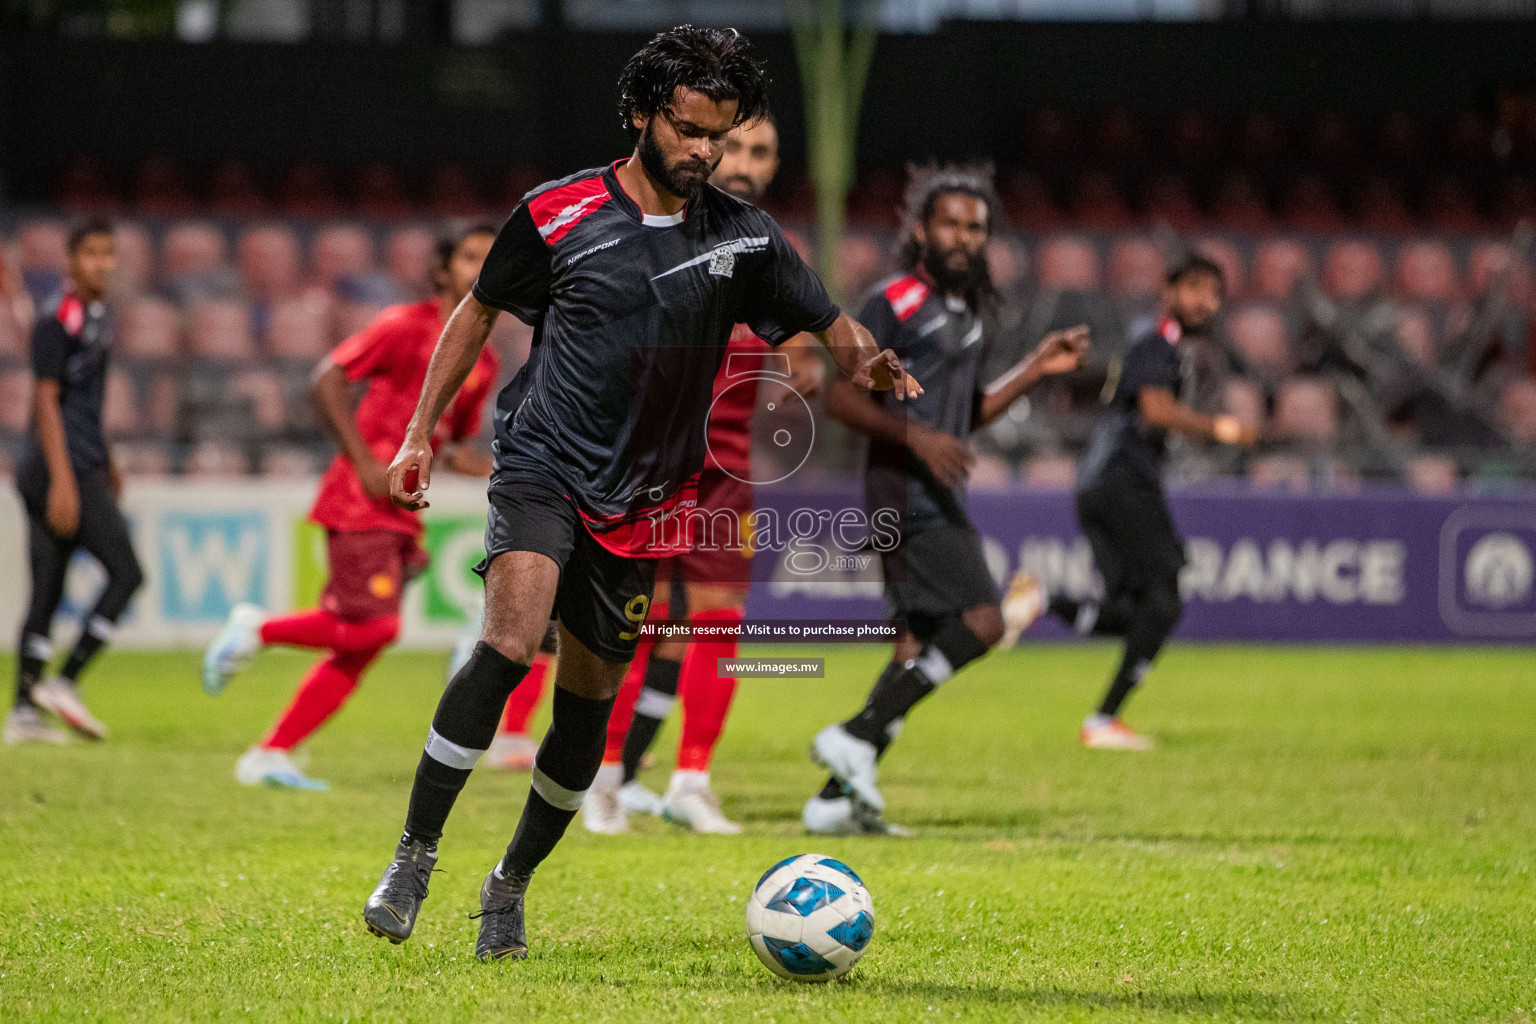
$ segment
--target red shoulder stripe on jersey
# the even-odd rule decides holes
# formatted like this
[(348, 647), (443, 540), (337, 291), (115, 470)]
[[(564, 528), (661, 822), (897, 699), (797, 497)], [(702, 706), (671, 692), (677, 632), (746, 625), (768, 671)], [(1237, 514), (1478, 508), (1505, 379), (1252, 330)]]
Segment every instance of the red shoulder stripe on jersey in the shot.
[(898, 319), (904, 322), (917, 312), (926, 300), (929, 294), (928, 286), (914, 276), (903, 276), (887, 286), (884, 293)]
[(57, 317), (69, 335), (78, 337), (82, 332), (85, 321), (85, 307), (79, 298), (72, 294), (66, 294), (62, 299), (56, 312)]
[(611, 198), (602, 177), (596, 176), (552, 189), (529, 201), (529, 210), (535, 225), (543, 239), (549, 244), (555, 244), (583, 218)]

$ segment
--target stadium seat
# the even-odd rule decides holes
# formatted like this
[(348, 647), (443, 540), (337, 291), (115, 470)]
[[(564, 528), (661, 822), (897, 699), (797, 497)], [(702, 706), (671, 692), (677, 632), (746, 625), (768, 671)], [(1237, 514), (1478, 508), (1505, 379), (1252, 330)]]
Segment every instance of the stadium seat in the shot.
[(1310, 489), (1311, 475), (1308, 463), (1304, 458), (1284, 455), (1269, 455), (1253, 458), (1248, 465), (1248, 476), (1251, 486), (1258, 489), (1279, 489), (1305, 491)]
[(1455, 233), (1471, 233), (1483, 230), (1487, 225), (1462, 181), (1454, 175), (1439, 175), (1430, 183), (1424, 202), (1425, 219), (1429, 228), (1436, 231)]
[(989, 270), (994, 286), (1005, 295), (1016, 289), (1024, 279), (1028, 266), (1028, 257), (1021, 243), (1014, 239), (995, 235), (987, 244), (986, 255)]
[(1218, 187), (1212, 203), (1212, 219), (1230, 230), (1259, 232), (1270, 228), (1273, 218), (1265, 202), (1262, 192), (1249, 176), (1236, 172), (1224, 178)]
[[(499, 196), (494, 197), (492, 212), (498, 223), (506, 218), (529, 191), (554, 178), (547, 168), (535, 164), (519, 163), (509, 167), (499, 187)], [(803, 177), (788, 176), (793, 180), (787, 182), (780, 180), (780, 190), (787, 184), (793, 185), (797, 182), (802, 185), (808, 184)], [(791, 219), (811, 219), (803, 216)], [(806, 206), (807, 210), (814, 206)]]
[(1459, 476), (1456, 461), (1449, 457), (1422, 455), (1409, 458), (1405, 465), (1405, 481), (1411, 490), (1419, 494), (1435, 496), (1453, 495), (1458, 490)]
[(1307, 147), (1313, 166), (1331, 174), (1354, 167), (1361, 160), (1362, 148), (1357, 127), (1353, 121), (1339, 111), (1323, 111), (1316, 115), (1307, 129)]
[[(1493, 282), (1495, 274), (1503, 272), (1509, 267), (1511, 253), (1509, 245), (1503, 241), (1484, 240), (1473, 245), (1468, 261), (1468, 293), (1474, 297), (1483, 295)], [(1522, 264), (1508, 279), (1509, 294), (1514, 302), (1522, 304), (1529, 303), (1532, 291), (1532, 267)]]
[(0, 363), (10, 360), (20, 361), (30, 350), (28, 336), (23, 324), (23, 318), (17, 314), (18, 308), (28, 304), (24, 299), (14, 299), (0, 289)]
[(1005, 182), (1002, 197), (1005, 214), (1012, 225), (1018, 228), (1036, 231), (1052, 230), (1062, 222), (1062, 216), (1056, 205), (1049, 186), (1041, 176), (1032, 172), (1022, 171), (1010, 175)]
[(1093, 171), (1078, 177), (1072, 187), (1069, 206), (1071, 215), (1075, 222), (1084, 227), (1102, 230), (1117, 230), (1129, 227), (1135, 220), (1122, 198), (1113, 178), (1101, 171)]
[(142, 296), (126, 302), (118, 308), (117, 341), (120, 353), (131, 360), (150, 360), (171, 358), (181, 354), (181, 315), (175, 306), (161, 298), (150, 296)]
[(1315, 377), (1294, 377), (1283, 381), (1276, 395), (1273, 426), (1275, 436), (1281, 439), (1308, 442), (1331, 442), (1337, 437), (1339, 412), (1336, 393), (1332, 385), (1324, 379)]
[(1236, 131), (1236, 144), (1239, 163), (1251, 167), (1272, 167), (1281, 162), (1290, 152), (1289, 132), (1286, 123), (1275, 114), (1263, 111), (1254, 111), (1241, 116)]
[(1321, 233), (1333, 232), (1343, 229), (1345, 222), (1338, 208), (1331, 187), (1320, 177), (1308, 174), (1294, 178), (1287, 190), (1282, 206), (1282, 217), (1288, 226), (1299, 231)]
[(282, 380), (270, 370), (252, 368), (237, 373), (228, 384), (227, 395), (230, 401), (250, 400), (253, 423), (262, 432), (270, 434), (282, 430), (287, 422), (287, 398)]
[(171, 226), (162, 237), (160, 267), (162, 280), (173, 280), (184, 276), (204, 274), (219, 270), (225, 265), (227, 253), (226, 241), (223, 232), (210, 223), (201, 221), (184, 221)]
[(31, 416), (31, 397), (32, 377), (28, 370), (18, 369), (0, 372), (0, 431), (17, 435), (25, 433), (29, 428)]
[(1245, 378), (1233, 377), (1224, 382), (1221, 389), (1221, 405), (1223, 413), (1233, 416), (1245, 425), (1253, 429), (1262, 436), (1266, 425), (1266, 404), (1264, 395), (1257, 384)]
[(153, 155), (146, 158), (138, 169), (132, 191), (133, 205), (138, 212), (148, 216), (167, 219), (192, 216), (198, 204), (187, 187), (181, 166), (172, 158), (164, 155)]
[(25, 287), (35, 303), (41, 305), (61, 288), (68, 261), (67, 250), (68, 227), (61, 221), (42, 218), (24, 220), (16, 230), (18, 264)]
[(118, 220), (114, 222), (114, 238), (117, 261), (114, 290), (122, 294), (136, 294), (150, 285), (155, 280), (155, 263), (153, 242), (146, 228), (136, 221)]
[(1446, 123), (1442, 151), (1451, 163), (1473, 168), (1479, 168), (1487, 164), (1491, 152), (1492, 128), (1480, 113), (1473, 109), (1464, 109), (1453, 114)]
[(903, 198), (904, 176), (886, 169), (877, 169), (860, 174), (849, 196), (848, 218), (851, 223), (872, 229), (893, 230), (897, 229)]
[(1143, 165), (1148, 156), (1148, 141), (1142, 123), (1123, 108), (1116, 108), (1105, 113), (1097, 119), (1091, 129), (1093, 154), (1101, 165), (1117, 169), (1136, 167)]
[(1220, 156), (1221, 142), (1221, 132), (1216, 122), (1207, 112), (1196, 110), (1185, 110), (1175, 114), (1166, 127), (1166, 141), (1171, 156), (1180, 164), (1191, 169), (1205, 169)]
[(1082, 154), (1081, 142), (1077, 126), (1065, 112), (1052, 108), (1042, 108), (1032, 113), (1027, 120), (1024, 132), (1024, 158), (1033, 165), (1044, 167), (1058, 167), (1074, 165), (1080, 162)]
[(343, 298), (332, 304), (331, 342), (337, 344), (366, 327), (385, 306), (381, 303), (366, 302)]
[(1076, 485), (1077, 463), (1073, 458), (1063, 455), (1050, 455), (1032, 458), (1023, 466), (1022, 479), (1026, 486), (1032, 489), (1061, 490), (1070, 490)]
[[(450, 161), (436, 164), (428, 173), (425, 188), (427, 210), (435, 216), (447, 218), (479, 216), (485, 209), (485, 201), (473, 176), (464, 166)], [(527, 189), (533, 188), (539, 183), (534, 181)]]
[(1380, 175), (1372, 175), (1363, 182), (1356, 196), (1355, 205), (1355, 217), (1361, 228), (1368, 231), (1387, 234), (1402, 234), (1413, 230), (1417, 222), (1406, 206), (1401, 191), (1394, 182)]
[(1270, 238), (1260, 243), (1256, 250), (1254, 260), (1253, 292), (1257, 298), (1283, 301), (1291, 298), (1296, 281), (1312, 272), (1312, 256), (1300, 242), (1284, 238)]
[(166, 370), (155, 374), (149, 382), (147, 401), (144, 406), (147, 416), (148, 432), (163, 436), (175, 433), (182, 424), (182, 394), (185, 375), (179, 371), (174, 372)]
[(314, 361), (328, 353), (331, 347), (330, 312), (331, 302), (324, 293), (315, 292), (276, 303), (270, 311), (265, 349), (275, 358)]
[(1395, 337), (1401, 351), (1414, 365), (1427, 372), (1433, 372), (1437, 368), (1439, 359), (1435, 328), (1431, 319), (1422, 309), (1406, 308), (1398, 312), (1395, 329)]
[(1007, 461), (992, 453), (976, 453), (967, 481), (969, 486), (982, 489), (999, 489), (1009, 487), (1013, 482), (1013, 473)]
[(1404, 244), (1398, 252), (1396, 262), (1397, 291), (1405, 298), (1427, 302), (1449, 302), (1459, 295), (1459, 274), (1452, 252), (1443, 242), (1432, 239), (1421, 239)]
[(385, 270), (405, 293), (423, 297), (431, 291), (430, 278), (436, 262), (436, 238), (430, 230), (420, 227), (395, 228), (388, 237), (385, 249)]
[(885, 252), (877, 239), (869, 234), (860, 232), (850, 232), (839, 243), (836, 270), (837, 285), (842, 294), (853, 297), (860, 296), (881, 277), (885, 264)]
[(1536, 442), (1536, 381), (1529, 378), (1519, 378), (1505, 385), (1499, 396), (1498, 415), (1500, 425), (1506, 437), (1515, 442), (1525, 444)]
[(1497, 222), (1501, 227), (1510, 228), (1523, 220), (1536, 220), (1536, 186), (1527, 178), (1519, 176), (1508, 176), (1499, 186), (1496, 207)]
[(109, 437), (131, 436), (143, 429), (143, 418), (136, 386), (130, 376), (122, 370), (110, 370), (105, 383), (102, 419), (103, 432)]
[(318, 163), (306, 160), (294, 164), (285, 171), (278, 188), (279, 205), (283, 212), (291, 216), (318, 219), (332, 218), (342, 215), (343, 207), (338, 199), (330, 171)]
[(52, 193), (55, 205), (65, 211), (76, 214), (108, 214), (117, 210), (121, 204), (111, 173), (104, 161), (96, 154), (76, 154), (64, 160), (55, 176)]
[(248, 475), (249, 469), (249, 460), (245, 452), (233, 445), (222, 441), (206, 440), (196, 444), (187, 456), (185, 471), (187, 475), (196, 478), (223, 479)]
[(113, 445), (113, 460), (125, 476), (138, 479), (163, 479), (171, 474), (171, 459), (164, 444), (153, 442), (125, 442)]
[(1218, 236), (1200, 236), (1192, 240), (1192, 247), (1195, 252), (1215, 262), (1222, 269), (1227, 295), (1241, 295), (1246, 285), (1246, 275), (1244, 269), (1244, 259), (1242, 253), (1231, 240)]
[(1074, 290), (1093, 291), (1099, 288), (1099, 257), (1090, 241), (1080, 236), (1072, 235), (1058, 235), (1047, 239), (1040, 247), (1038, 257), (1041, 288), (1053, 290)]
[(372, 273), (374, 261), (374, 241), (368, 231), (354, 224), (339, 223), (327, 225), (319, 229), (314, 236), (312, 263), (314, 280), (323, 287), (334, 288), (339, 280), (344, 277)]
[(244, 162), (234, 159), (225, 159), (216, 164), (209, 177), (208, 192), (208, 204), (210, 211), (227, 217), (248, 218), (264, 216), (270, 208), (254, 171)]
[(1292, 352), (1284, 319), (1274, 308), (1264, 305), (1251, 305), (1234, 310), (1226, 319), (1226, 329), (1235, 349), (1255, 372), (1274, 378), (1288, 371), (1292, 364)]
[(1148, 238), (1128, 238), (1115, 242), (1110, 251), (1109, 264), (1110, 292), (1116, 296), (1138, 298), (1158, 296), (1162, 292), (1166, 270), (1162, 251)]
[(1359, 301), (1379, 291), (1384, 283), (1384, 260), (1377, 245), (1361, 240), (1336, 241), (1328, 247), (1325, 259), (1322, 284), (1325, 291), (1332, 298), (1343, 301)]
[(384, 161), (375, 160), (364, 164), (355, 174), (351, 191), (356, 212), (363, 217), (378, 219), (396, 219), (410, 216), (414, 211), (398, 172), (394, 166)]
[(274, 445), (266, 448), (261, 454), (258, 460), (258, 470), (262, 476), (278, 479), (298, 479), (314, 477), (321, 471), (320, 459), (310, 450), (292, 445)]
[(256, 354), (251, 321), (251, 310), (246, 303), (225, 300), (205, 299), (193, 303), (189, 313), (189, 353), (195, 357), (223, 362), (252, 359)]
[(240, 274), (249, 295), (257, 301), (272, 302), (294, 295), (299, 288), (302, 270), (299, 240), (294, 231), (285, 225), (272, 224), (251, 228), (242, 233), (238, 243), (238, 261)]
[(1420, 166), (1425, 153), (1425, 139), (1422, 126), (1410, 115), (1402, 111), (1392, 111), (1385, 115), (1377, 127), (1374, 139), (1374, 156), (1380, 166), (1390, 168), (1409, 168)]
[(1171, 172), (1157, 175), (1150, 182), (1144, 194), (1142, 204), (1143, 220), (1152, 223), (1165, 223), (1178, 230), (1186, 230), (1201, 223), (1204, 218), (1193, 200), (1189, 182), (1182, 176)]

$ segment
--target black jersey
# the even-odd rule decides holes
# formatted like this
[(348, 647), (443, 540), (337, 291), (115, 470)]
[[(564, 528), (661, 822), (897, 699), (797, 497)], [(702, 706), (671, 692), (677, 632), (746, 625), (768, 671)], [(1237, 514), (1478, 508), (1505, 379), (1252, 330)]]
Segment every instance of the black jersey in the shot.
[(1140, 391), (1145, 388), (1167, 388), (1178, 398), (1182, 390), (1181, 362), (1178, 346), (1182, 334), (1178, 322), (1164, 317), (1154, 329), (1141, 336), (1128, 350), (1123, 360), (1114, 392), (1107, 408), (1107, 414), (1096, 427), (1092, 443), (1079, 473), (1079, 489), (1091, 486), (1109, 465), (1122, 464), (1145, 479), (1160, 485), (1168, 431), (1147, 426), (1142, 419), (1139, 406)]
[[(984, 347), (982, 319), (963, 301), (944, 296), (916, 274), (902, 274), (876, 285), (859, 318), (881, 348), (891, 348), (901, 357), (904, 368), (924, 387), (924, 394), (898, 402), (891, 391), (873, 395), (888, 411), (963, 440), (971, 434), (982, 384), (979, 379)], [(872, 438), (868, 448), (865, 479), (866, 503), (871, 511), (884, 507), (902, 509), (908, 533), (941, 524), (968, 525), (965, 480), (946, 488), (906, 446), (887, 440)]]
[(824, 330), (840, 315), (821, 284), (767, 213), (708, 186), (676, 217), (647, 217), (621, 187), (614, 164), (539, 187), (521, 202), (498, 235), (473, 290), (479, 302), (512, 313), (536, 328), (532, 356), (498, 405), (495, 483), (529, 477), (556, 482), (574, 502), (595, 539), (618, 554), (662, 555), (648, 527), (692, 497), (706, 453), (705, 430), (713, 383), (734, 324), (742, 321), (773, 346), (801, 332)]
[[(69, 459), (76, 473), (103, 472), (108, 463), (108, 451), (101, 427), (108, 358), (112, 334), (107, 308), (100, 300), (87, 303), (72, 293), (66, 293), (55, 303), (52, 312), (38, 320), (31, 337), (32, 368), (36, 379), (59, 382), (59, 404)], [(47, 469), (34, 422), (23, 457), (23, 464), (31, 463), (30, 470)]]

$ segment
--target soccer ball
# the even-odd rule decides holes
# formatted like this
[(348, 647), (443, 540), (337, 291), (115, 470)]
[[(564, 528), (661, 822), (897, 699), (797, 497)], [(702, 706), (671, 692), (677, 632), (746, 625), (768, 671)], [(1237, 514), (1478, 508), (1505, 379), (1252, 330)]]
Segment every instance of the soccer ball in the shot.
[(786, 979), (804, 982), (825, 982), (844, 976), (862, 956), (872, 936), (874, 921), (872, 898), (857, 874), (840, 860), (818, 854), (804, 854), (785, 859), (769, 868), (757, 883), (747, 905), (746, 919), (748, 938), (756, 954), (772, 972)]

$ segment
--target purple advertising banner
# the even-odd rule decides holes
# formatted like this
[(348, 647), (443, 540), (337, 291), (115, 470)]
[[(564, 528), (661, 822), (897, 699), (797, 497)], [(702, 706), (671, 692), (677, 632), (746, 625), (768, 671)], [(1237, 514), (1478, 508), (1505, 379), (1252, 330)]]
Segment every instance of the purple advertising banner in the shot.
[[(1192, 639), (1319, 642), (1528, 643), (1536, 640), (1536, 498), (1429, 498), (1394, 490), (1343, 496), (1257, 494), (1240, 491), (1185, 489), (1170, 495), (1174, 518), (1185, 540), (1188, 563), (1180, 580), (1187, 607), (1177, 635)], [(748, 612), (751, 619), (868, 619), (882, 615), (879, 556), (836, 533), (838, 510), (860, 507), (857, 493), (763, 490), (758, 505), (801, 527), (788, 547), (758, 551)], [(1022, 566), (1043, 579), (1052, 592), (1089, 597), (1100, 585), (1086, 540), (1079, 533), (1070, 492), (974, 491), (969, 498), (972, 518), (982, 534), (988, 561), (1001, 587)], [(1071, 634), (1054, 621), (1041, 620), (1028, 635), (1062, 638)]]

